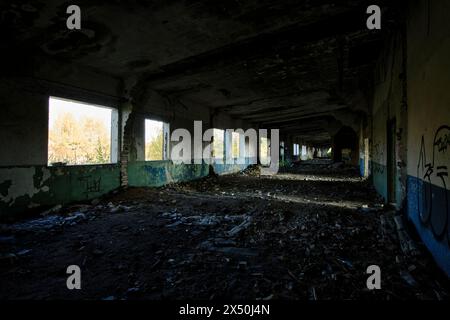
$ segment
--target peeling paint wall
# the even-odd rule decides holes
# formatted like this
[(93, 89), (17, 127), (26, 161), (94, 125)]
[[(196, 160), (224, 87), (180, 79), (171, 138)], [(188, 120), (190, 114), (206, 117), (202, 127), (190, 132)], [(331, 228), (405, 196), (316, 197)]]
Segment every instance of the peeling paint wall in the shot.
[[(28, 70), (9, 77), (0, 77), (0, 90), (2, 115), (0, 119), (0, 142), (3, 150), (0, 154), (0, 217), (21, 214), (32, 208), (43, 206), (51, 206), (95, 198), (119, 187), (120, 172), (119, 165), (47, 167), (48, 137), (48, 100), (51, 95), (114, 107), (117, 105), (117, 79), (95, 73), (89, 70), (81, 69), (73, 65), (35, 59)], [(81, 89), (80, 82), (86, 87)]]
[(0, 167), (0, 217), (5, 215), (22, 213), (29, 209), (41, 206), (53, 206), (58, 204), (62, 205), (77, 201), (84, 201), (96, 198), (117, 188), (120, 186), (120, 171), (118, 165), (88, 165), (84, 166), (64, 166), (58, 167), (36, 166), (10, 167)]
[[(13, 168), (7, 168), (0, 170), (0, 180), (3, 187), (0, 196), (0, 202), (8, 205), (9, 207), (17, 205), (17, 202), (23, 197), (27, 197), (31, 200), (33, 197), (41, 192), (49, 192), (49, 179), (51, 175), (49, 170), (47, 168), (39, 167), (17, 167)], [(33, 206), (30, 201), (30, 206)]]
[[(210, 165), (206, 164), (173, 164), (172, 161), (136, 161), (129, 163), (128, 168), (129, 186), (142, 187), (150, 186), (155, 187), (162, 186), (166, 184), (193, 180), (205, 177), (210, 173)], [(234, 173), (244, 170), (249, 165), (243, 164), (215, 164), (211, 166), (215, 173), (219, 175)]]
[(139, 187), (151, 186), (155, 187), (164, 185), (170, 183), (193, 180), (207, 176), (209, 172), (209, 167), (206, 165), (175, 165), (170, 161), (137, 161), (129, 164), (128, 168), (129, 172), (129, 185)]

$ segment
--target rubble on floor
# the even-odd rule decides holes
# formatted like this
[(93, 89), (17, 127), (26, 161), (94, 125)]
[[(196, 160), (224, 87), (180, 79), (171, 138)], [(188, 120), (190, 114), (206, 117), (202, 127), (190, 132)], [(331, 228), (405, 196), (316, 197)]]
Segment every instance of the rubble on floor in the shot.
[[(200, 180), (157, 188), (132, 188), (89, 203), (58, 208), (40, 218), (0, 226), (0, 299), (47, 298), (116, 300), (121, 299), (219, 299), (223, 298), (268, 300), (273, 299), (319, 300), (324, 299), (449, 299), (449, 285), (420, 244), (410, 239), (395, 212), (383, 205), (368, 182), (360, 179), (348, 168), (313, 171), (314, 165), (307, 169), (292, 168), (272, 177), (259, 176), (256, 166), (245, 173), (218, 177), (213, 176)], [(83, 272), (83, 290), (69, 293), (65, 286), (67, 265), (78, 264)], [(382, 273), (382, 290), (368, 290), (366, 268), (373, 264), (380, 266)]]
[(259, 165), (250, 165), (244, 170), (240, 173), (241, 175), (248, 176), (260, 176), (261, 174), (261, 166)]

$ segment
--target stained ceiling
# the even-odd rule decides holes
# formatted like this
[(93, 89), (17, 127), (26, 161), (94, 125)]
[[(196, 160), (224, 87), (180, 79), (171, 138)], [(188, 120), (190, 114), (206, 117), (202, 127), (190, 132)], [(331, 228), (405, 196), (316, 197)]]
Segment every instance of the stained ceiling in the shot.
[[(124, 80), (133, 78), (139, 87), (144, 85), (189, 107), (204, 106), (250, 122), (256, 126), (280, 128), (283, 132), (313, 143), (325, 145), (330, 143), (330, 137), (341, 125), (352, 125), (363, 119), (369, 107), (365, 101), (370, 93), (373, 65), (387, 31), (366, 29), (366, 9), (371, 1), (279, 0), (222, 0), (218, 1), (192, 0), (125, 1), (119, 0), (80, 0), (75, 3), (82, 8), (82, 31), (68, 31), (65, 26), (67, 17), (66, 10), (72, 1), (3, 1), (0, 6), (3, 44), (1, 49), (16, 52), (28, 52), (85, 66)], [(395, 10), (382, 2), (384, 27), (392, 23)]]

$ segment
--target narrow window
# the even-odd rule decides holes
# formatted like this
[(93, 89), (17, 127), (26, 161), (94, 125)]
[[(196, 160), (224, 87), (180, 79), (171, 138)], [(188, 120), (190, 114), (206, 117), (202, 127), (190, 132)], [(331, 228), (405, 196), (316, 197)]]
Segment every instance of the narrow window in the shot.
[(261, 137), (260, 140), (260, 163), (263, 165), (268, 165), (270, 164), (269, 153), (269, 141), (267, 137)]
[(112, 163), (117, 161), (117, 131), (112, 129), (118, 126), (112, 124), (117, 121), (117, 110), (108, 107), (89, 104), (81, 102), (59, 98), (49, 97), (49, 104), (48, 145), (48, 165), (76, 165)]
[(145, 119), (145, 161), (151, 161), (166, 160), (168, 152), (168, 128), (169, 124), (160, 121)]
[(224, 130), (220, 129), (213, 129), (213, 158), (216, 160), (223, 160), (224, 158)]

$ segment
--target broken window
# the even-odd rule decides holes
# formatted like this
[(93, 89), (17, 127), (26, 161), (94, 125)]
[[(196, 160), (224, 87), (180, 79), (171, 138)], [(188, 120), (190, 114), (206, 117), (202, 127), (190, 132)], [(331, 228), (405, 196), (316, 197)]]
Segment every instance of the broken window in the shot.
[(48, 147), (48, 165), (75, 165), (112, 163), (117, 161), (117, 130), (112, 130), (117, 128), (118, 121), (117, 110), (103, 106), (99, 106), (71, 100), (53, 97), (49, 97)]
[(168, 159), (168, 128), (169, 124), (164, 122), (155, 120), (145, 119), (145, 161), (153, 161), (164, 160)]
[(224, 130), (218, 129), (213, 129), (213, 159), (218, 160), (223, 160), (224, 158)]

